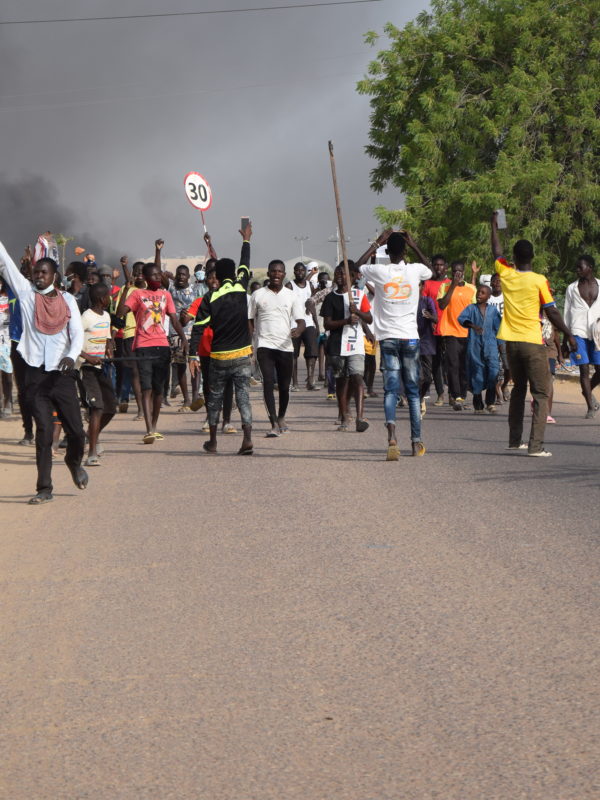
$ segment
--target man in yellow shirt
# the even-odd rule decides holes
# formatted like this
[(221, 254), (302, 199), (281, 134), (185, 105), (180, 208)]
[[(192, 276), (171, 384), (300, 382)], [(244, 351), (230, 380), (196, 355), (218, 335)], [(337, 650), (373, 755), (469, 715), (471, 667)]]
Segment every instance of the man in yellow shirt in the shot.
[[(550, 377), (546, 348), (543, 342), (540, 313), (542, 309), (554, 326), (565, 334), (571, 350), (577, 350), (577, 345), (555, 304), (546, 277), (532, 271), (533, 245), (527, 240), (518, 240), (513, 247), (514, 266), (510, 266), (504, 258), (498, 234), (497, 215), (494, 211), (491, 223), (492, 252), (495, 259), (495, 268), (500, 278), (504, 300), (504, 312), (497, 339), (506, 341), (509, 365), (514, 384), (509, 405), (509, 450), (527, 449), (530, 456), (547, 457), (553, 455), (544, 448), (544, 437), (548, 408)], [(533, 412), (530, 436), (528, 446), (522, 443), (525, 402), (528, 381), (533, 395)]]

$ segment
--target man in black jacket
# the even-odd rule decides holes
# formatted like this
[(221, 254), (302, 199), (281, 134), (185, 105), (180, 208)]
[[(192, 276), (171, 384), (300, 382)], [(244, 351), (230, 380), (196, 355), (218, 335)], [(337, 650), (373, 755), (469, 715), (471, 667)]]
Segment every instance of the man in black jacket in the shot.
[(209, 378), (210, 390), (207, 405), (210, 438), (203, 446), (205, 451), (212, 454), (217, 453), (217, 425), (223, 402), (223, 391), (228, 378), (233, 378), (237, 405), (242, 419), (243, 441), (238, 454), (243, 455), (252, 455), (252, 414), (249, 395), (249, 383), (251, 375), (251, 339), (248, 321), (247, 289), (250, 275), (250, 241), (253, 226), (249, 223), (240, 231), (243, 241), (240, 265), (237, 271), (233, 259), (221, 258), (216, 262), (216, 272), (220, 287), (205, 295), (199, 309), (193, 326), (190, 347), (190, 370), (193, 376), (198, 368), (197, 352), (199, 339), (209, 324), (213, 332)]

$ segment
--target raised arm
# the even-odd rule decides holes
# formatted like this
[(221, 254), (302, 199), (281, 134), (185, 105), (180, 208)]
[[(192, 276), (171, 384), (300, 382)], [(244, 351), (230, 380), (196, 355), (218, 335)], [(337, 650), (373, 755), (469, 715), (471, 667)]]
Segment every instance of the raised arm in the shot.
[(218, 258), (217, 254), (212, 244), (211, 237), (207, 231), (203, 237), (208, 249), (209, 257), (215, 260), (219, 259)]
[(403, 234), (406, 241), (407, 246), (411, 248), (415, 252), (419, 259), (421, 263), (430, 268), (432, 267), (428, 258), (423, 252), (408, 232), (409, 231), (404, 231)]
[(391, 229), (387, 229), (377, 237), (377, 238), (361, 256), (356, 260), (355, 265), (358, 268), (369, 261), (375, 254), (378, 248), (386, 243), (393, 230)]
[(252, 236), (252, 225), (250, 221), (243, 229), (238, 230), (243, 239), (240, 258), (240, 263), (237, 275), (237, 279), (246, 290), (248, 286), (250, 275), (250, 240)]
[(498, 231), (497, 218), (497, 212), (494, 211), (491, 218), (491, 243), (492, 253), (495, 260), (503, 257), (503, 252)]
[(461, 279), (457, 279), (455, 274), (453, 277), (445, 295), (441, 298), (438, 297), (438, 305), (441, 310), (444, 310), (449, 304), (455, 288), (459, 285)]
[(2, 242), (0, 242), (0, 274), (8, 284), (16, 296), (34, 291), (30, 283), (21, 273), (11, 258)]

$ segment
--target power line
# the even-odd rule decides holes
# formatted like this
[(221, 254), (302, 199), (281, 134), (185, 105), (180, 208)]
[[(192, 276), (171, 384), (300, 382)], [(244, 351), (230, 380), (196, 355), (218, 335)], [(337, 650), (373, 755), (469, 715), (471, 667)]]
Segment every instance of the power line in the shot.
[[(0, 113), (6, 111), (33, 110), (52, 110), (72, 107), (98, 105), (116, 102), (130, 102), (153, 100), (158, 98), (185, 97), (193, 95), (202, 95), (217, 94), (242, 90), (270, 88), (280, 86), (287, 86), (306, 83), (305, 79), (251, 84), (243, 84), (212, 89), (187, 89), (182, 91), (154, 92), (150, 95), (133, 95), (118, 97), (112, 97), (89, 100), (73, 101), (61, 103), (51, 103), (4, 106), (0, 106)], [(315, 76), (311, 76), (310, 80), (325, 80), (350, 77), (359, 77), (365, 73), (343, 73)]]
[(0, 25), (15, 25), (53, 23), (125, 20), (206, 15), (229, 14), (234, 13), (257, 12), (303, 8), (312, 8), (382, 2), (382, 0), (326, 0), (325, 2), (315, 3), (302, 3), (291, 5), (287, 5), (247, 8), (210, 10), (182, 12), (171, 12), (114, 16), (107, 16), (72, 18), (66, 18), (0, 21)]

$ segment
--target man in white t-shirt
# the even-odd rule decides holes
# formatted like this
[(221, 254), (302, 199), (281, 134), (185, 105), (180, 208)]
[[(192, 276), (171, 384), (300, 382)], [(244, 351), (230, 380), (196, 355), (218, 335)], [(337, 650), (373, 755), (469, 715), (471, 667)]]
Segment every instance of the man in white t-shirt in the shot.
[(420, 375), (420, 363), (419, 338), (416, 318), (421, 282), (430, 279), (433, 273), (426, 263), (407, 264), (403, 259), (406, 245), (415, 251), (424, 263), (428, 261), (407, 233), (393, 232), (387, 238), (387, 252), (391, 263), (387, 265), (376, 264), (361, 266), (361, 272), (374, 290), (372, 309), (374, 333), (381, 346), (381, 359), (384, 382), (384, 407), (388, 432), (387, 460), (399, 460), (399, 450), (396, 437), (396, 408), (400, 390), (400, 375), (402, 374), (406, 395), (408, 399), (411, 431), (412, 453), (415, 457), (425, 455), (425, 447), (421, 439), (421, 415), (419, 389)]
[[(294, 363), (294, 348), (293, 341), (301, 336), (305, 328), (305, 303), (298, 293), (284, 286), (285, 268), (283, 261), (273, 259), (268, 266), (268, 285), (257, 290), (250, 296), (249, 316), (251, 327), (257, 341), (257, 361), (262, 374), (264, 399), (272, 429), (266, 437), (276, 437), (287, 430), (285, 416), (289, 402), (290, 386)], [(279, 408), (276, 414), (274, 391), (275, 378), (277, 382), (279, 395)]]
[(108, 310), (111, 300), (109, 287), (101, 283), (90, 286), (89, 295), (91, 307), (83, 312), (81, 319), (84, 333), (84, 339), (80, 357), (77, 361), (89, 414), (88, 441), (89, 445), (86, 466), (100, 466), (97, 446), (100, 433), (112, 419), (117, 409), (117, 404), (111, 381), (102, 371), (103, 360), (107, 355), (112, 358), (113, 346), (111, 335), (111, 319)]
[(314, 374), (316, 362), (318, 355), (318, 333), (317, 328), (318, 322), (314, 309), (307, 306), (307, 302), (311, 300), (313, 292), (310, 282), (307, 276), (307, 267), (300, 261), (294, 266), (294, 279), (286, 285), (301, 301), (305, 310), (304, 314), (305, 326), (301, 335), (295, 338), (293, 345), (294, 354), (293, 377), (293, 391), (298, 391), (298, 384), (297, 367), (301, 344), (304, 344), (304, 354), (307, 371), (307, 377), (306, 386), (308, 390), (317, 390), (314, 380)]

